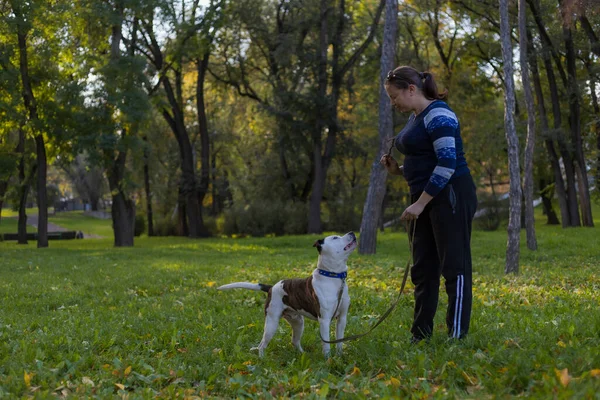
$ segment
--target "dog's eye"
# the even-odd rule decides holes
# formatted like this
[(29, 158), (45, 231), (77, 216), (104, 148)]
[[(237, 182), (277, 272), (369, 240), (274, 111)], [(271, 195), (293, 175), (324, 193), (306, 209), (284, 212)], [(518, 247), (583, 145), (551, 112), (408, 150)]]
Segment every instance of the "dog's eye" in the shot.
[(339, 239), (339, 237), (333, 237), (333, 240)]

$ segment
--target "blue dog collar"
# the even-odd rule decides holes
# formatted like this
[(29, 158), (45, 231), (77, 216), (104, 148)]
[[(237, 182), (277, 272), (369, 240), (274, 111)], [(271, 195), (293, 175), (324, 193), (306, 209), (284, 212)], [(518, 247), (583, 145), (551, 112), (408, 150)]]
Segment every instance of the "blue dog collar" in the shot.
[(345, 279), (347, 276), (347, 272), (337, 273), (320, 269), (318, 269), (319, 274), (327, 277), (334, 278)]

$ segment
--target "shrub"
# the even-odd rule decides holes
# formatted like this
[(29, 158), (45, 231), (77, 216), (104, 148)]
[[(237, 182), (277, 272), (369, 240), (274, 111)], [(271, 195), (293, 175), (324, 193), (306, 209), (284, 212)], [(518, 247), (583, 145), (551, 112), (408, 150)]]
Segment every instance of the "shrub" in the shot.
[(154, 228), (154, 232), (155, 236), (177, 236), (178, 232), (177, 221), (168, 217), (160, 217), (155, 221)]
[(504, 221), (508, 221), (508, 209), (506, 201), (500, 201), (488, 195), (482, 195), (478, 194), (478, 208), (476, 216), (474, 220), (474, 229), (477, 229), (487, 231), (494, 231), (498, 229)]
[(270, 234), (280, 235), (287, 234), (300, 234), (306, 232), (307, 222), (307, 214), (306, 205), (301, 203), (285, 202), (278, 200), (265, 200), (265, 201), (244, 205), (235, 205), (227, 209), (224, 215), (223, 230), (226, 235), (241, 234), (248, 234), (254, 236), (262, 236)]
[(141, 234), (146, 232), (146, 219), (144, 215), (138, 214), (135, 217), (134, 232), (134, 236), (139, 237)]

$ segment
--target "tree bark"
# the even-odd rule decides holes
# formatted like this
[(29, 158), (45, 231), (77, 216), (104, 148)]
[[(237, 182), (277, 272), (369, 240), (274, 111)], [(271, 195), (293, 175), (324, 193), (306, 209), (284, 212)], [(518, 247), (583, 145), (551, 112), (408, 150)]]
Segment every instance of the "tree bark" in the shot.
[[(134, 246), (135, 205), (132, 199), (128, 196), (123, 187), (124, 176), (126, 165), (127, 150), (115, 150), (105, 150), (105, 155), (108, 160), (107, 175), (112, 198), (111, 214), (114, 236), (114, 247), (127, 247)], [(117, 64), (120, 58), (120, 47), (122, 39), (122, 26), (124, 15), (124, 6), (122, 2), (118, 2), (116, 6), (115, 24), (112, 26), (110, 64)], [(123, 128), (121, 132), (121, 137), (119, 140), (123, 141), (128, 132)], [(115, 104), (109, 104), (106, 106), (115, 109)]]
[(580, 15), (579, 18), (582, 27), (589, 39), (592, 51), (596, 56), (600, 57), (600, 42), (591, 25), (589, 21), (585, 15)]
[[(529, 54), (528, 58), (531, 68), (533, 82), (537, 101), (542, 133), (550, 162), (553, 171), (555, 187), (561, 213), (562, 227), (564, 228), (568, 227), (570, 218), (567, 197), (561, 169), (558, 157), (555, 149), (553, 140), (550, 137), (549, 126), (544, 97), (539, 74), (537, 60), (531, 37), (529, 36), (528, 44)], [(543, 187), (540, 187), (540, 191), (543, 191)]]
[(152, 194), (150, 186), (149, 167), (149, 158), (148, 141), (147, 136), (144, 135), (143, 139), (145, 143), (144, 154), (144, 165), (143, 169), (144, 179), (144, 185), (146, 201), (146, 208), (148, 227), (148, 236), (150, 237), (154, 236), (153, 214), (152, 203)]
[(593, 227), (594, 225), (592, 214), (589, 187), (581, 134), (581, 120), (580, 97), (576, 74), (576, 54), (568, 15), (562, 0), (558, 0), (559, 7), (562, 15), (562, 27), (565, 44), (566, 56), (569, 106), (569, 122), (571, 133), (571, 142), (574, 149), (575, 159), (575, 168), (577, 175), (578, 191), (580, 203), (582, 222), (584, 226)]
[(390, 138), (393, 137), (393, 110), (388, 96), (385, 90), (384, 83), (388, 72), (394, 68), (396, 48), (398, 0), (386, 0), (384, 31), (380, 62), (379, 124), (379, 130), (380, 144), (378, 153), (372, 163), (369, 184), (366, 200), (364, 205), (360, 233), (359, 254), (376, 254), (377, 229), (382, 213), (382, 205), (386, 190), (387, 170), (378, 162), (387, 150)]
[(126, 152), (119, 151), (117, 157), (113, 162), (111, 168), (108, 169), (107, 174), (110, 188), (112, 195), (112, 204), (111, 209), (114, 237), (114, 247), (129, 247), (134, 245), (135, 209), (135, 203), (127, 195), (122, 188), (123, 176), (125, 170)]
[(563, 161), (567, 186), (566, 185), (567, 199), (569, 213), (568, 226), (580, 226), (579, 212), (578, 207), (577, 196), (575, 186), (575, 176), (571, 154), (569, 152), (563, 134), (561, 109), (558, 90), (552, 64), (547, 51), (543, 50), (542, 57), (545, 68), (551, 96), (553, 120), (553, 132), (558, 144), (559, 151)]
[(562, 81), (565, 88), (568, 88), (567, 78), (561, 63), (559, 55), (551, 41), (539, 11), (539, 7), (538, 0), (528, 0), (541, 38), (542, 46), (541, 56), (544, 64), (548, 81), (552, 102), (554, 135), (557, 141), (560, 154), (563, 160), (564, 170), (566, 181), (567, 200), (569, 211), (569, 215), (568, 226), (580, 226), (579, 208), (575, 186), (575, 172), (573, 164), (573, 158), (564, 137), (564, 133), (562, 127), (562, 119), (560, 101), (552, 60), (553, 58)]
[(328, 103), (327, 94), (327, 55), (328, 43), (327, 34), (328, 26), (327, 22), (328, 4), (328, 0), (320, 0), (320, 22), (317, 72), (318, 80), (315, 127), (312, 135), (313, 143), (314, 181), (309, 203), (308, 233), (322, 233), (321, 214), (321, 201), (323, 196), (326, 178), (322, 160), (322, 133), (326, 123)]
[(500, 0), (501, 43), (502, 47), (503, 65), (506, 86), (504, 92), (505, 96), (505, 130), (508, 146), (508, 154), (510, 189), (509, 208), (508, 241), (506, 255), (505, 273), (514, 273), (519, 273), (520, 243), (521, 188), (520, 183), (519, 152), (519, 145), (516, 133), (514, 117), (515, 101), (515, 94), (513, 76), (513, 70), (512, 49), (508, 8), (508, 0)]
[(561, 224), (553, 208), (552, 203), (552, 190), (546, 190), (546, 187), (548, 187), (548, 182), (543, 179), (540, 179), (540, 194), (542, 201), (544, 212), (547, 217), (547, 225), (556, 225)]
[(20, 73), (22, 84), (22, 92), (25, 108), (28, 112), (30, 125), (35, 137), (37, 165), (37, 187), (38, 225), (38, 235), (37, 248), (43, 248), (48, 247), (47, 226), (48, 221), (47, 200), (47, 190), (46, 186), (47, 178), (47, 164), (46, 153), (43, 135), (40, 131), (40, 123), (37, 110), (37, 104), (33, 91), (29, 74), (28, 56), (27, 47), (27, 35), (30, 30), (20, 7), (16, 7), (13, 1), (12, 8), (17, 20), (18, 28), (17, 36), (18, 40)]
[(26, 166), (25, 157), (25, 134), (21, 126), (19, 129), (19, 141), (16, 150), (21, 156), (19, 162), (19, 170), (18, 174), (19, 178), (19, 194), (18, 229), (18, 244), (28, 244), (27, 233), (27, 225), (26, 204), (28, 195), (31, 185), (31, 181), (36, 172), (37, 165), (35, 163), (31, 168), (31, 172), (27, 175), (25, 170)]
[(525, 0), (519, 0), (518, 5), (518, 14), (519, 36), (520, 59), (522, 82), (525, 95), (525, 101), (527, 112), (527, 135), (524, 159), (524, 177), (525, 219), (527, 246), (530, 250), (537, 250), (537, 242), (535, 230), (535, 225), (533, 199), (533, 190), (534, 186), (533, 177), (533, 162), (535, 146), (535, 109), (529, 74), (528, 61), (528, 41), (526, 29), (527, 21)]
[(597, 193), (600, 193), (600, 106), (597, 94), (596, 93), (596, 77), (592, 70), (592, 60), (586, 63), (586, 68), (588, 69), (589, 79), (590, 92), (592, 100), (592, 104), (595, 116), (594, 128), (596, 135), (596, 148), (597, 152), (596, 167), (596, 189)]
[(9, 179), (0, 181), (0, 222), (1, 224), (2, 217), (2, 213), (4, 201), (4, 197), (8, 188), (8, 180)]
[(196, 63), (197, 69), (197, 80), (196, 93), (198, 120), (201, 145), (201, 162), (200, 183), (198, 188), (199, 218), (200, 228), (199, 226), (200, 236), (206, 237), (211, 236), (210, 232), (206, 228), (203, 220), (202, 209), (203, 201), (209, 189), (210, 183), (210, 136), (208, 130), (208, 123), (205, 109), (204, 90), (204, 84), (209, 62), (210, 53), (210, 49), (207, 49), (202, 58), (198, 59)]

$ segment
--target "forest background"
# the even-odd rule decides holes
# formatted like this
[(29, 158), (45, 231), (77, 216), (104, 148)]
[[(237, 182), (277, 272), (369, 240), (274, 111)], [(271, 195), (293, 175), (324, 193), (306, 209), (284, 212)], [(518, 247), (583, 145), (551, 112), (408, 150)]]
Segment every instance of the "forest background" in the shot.
[[(377, 162), (383, 145), (378, 130), (385, 1), (269, 0), (214, 1), (184, 0), (74, 0), (32, 1), (1, 0), (0, 13), (0, 204), (21, 210), (24, 220), (27, 206), (39, 204), (38, 246), (45, 247), (43, 222), (50, 206), (57, 212), (78, 198), (89, 211), (111, 210), (116, 246), (132, 246), (134, 234), (191, 236), (296, 234), (359, 230), (373, 164)], [(600, 106), (598, 102), (600, 10), (595, 0), (527, 0), (528, 69), (534, 90), (537, 144), (534, 155), (534, 192), (550, 224), (592, 227), (591, 204), (599, 195)], [(493, 1), (401, 1), (398, 6), (395, 63), (433, 72), (441, 87), (449, 90), (448, 102), (458, 115), (470, 169), (477, 183), (481, 210), (476, 227), (491, 230), (506, 227), (508, 181), (507, 146), (504, 123), (504, 76), (498, 4)], [(527, 118), (521, 74), (516, 2), (509, 2), (510, 34), (514, 48), (516, 92), (516, 129), (522, 149), (525, 145)], [(401, 227), (398, 218), (408, 202), (408, 189), (403, 179), (387, 179), (379, 226)], [(397, 132), (409, 116), (394, 114), (393, 132)]]

